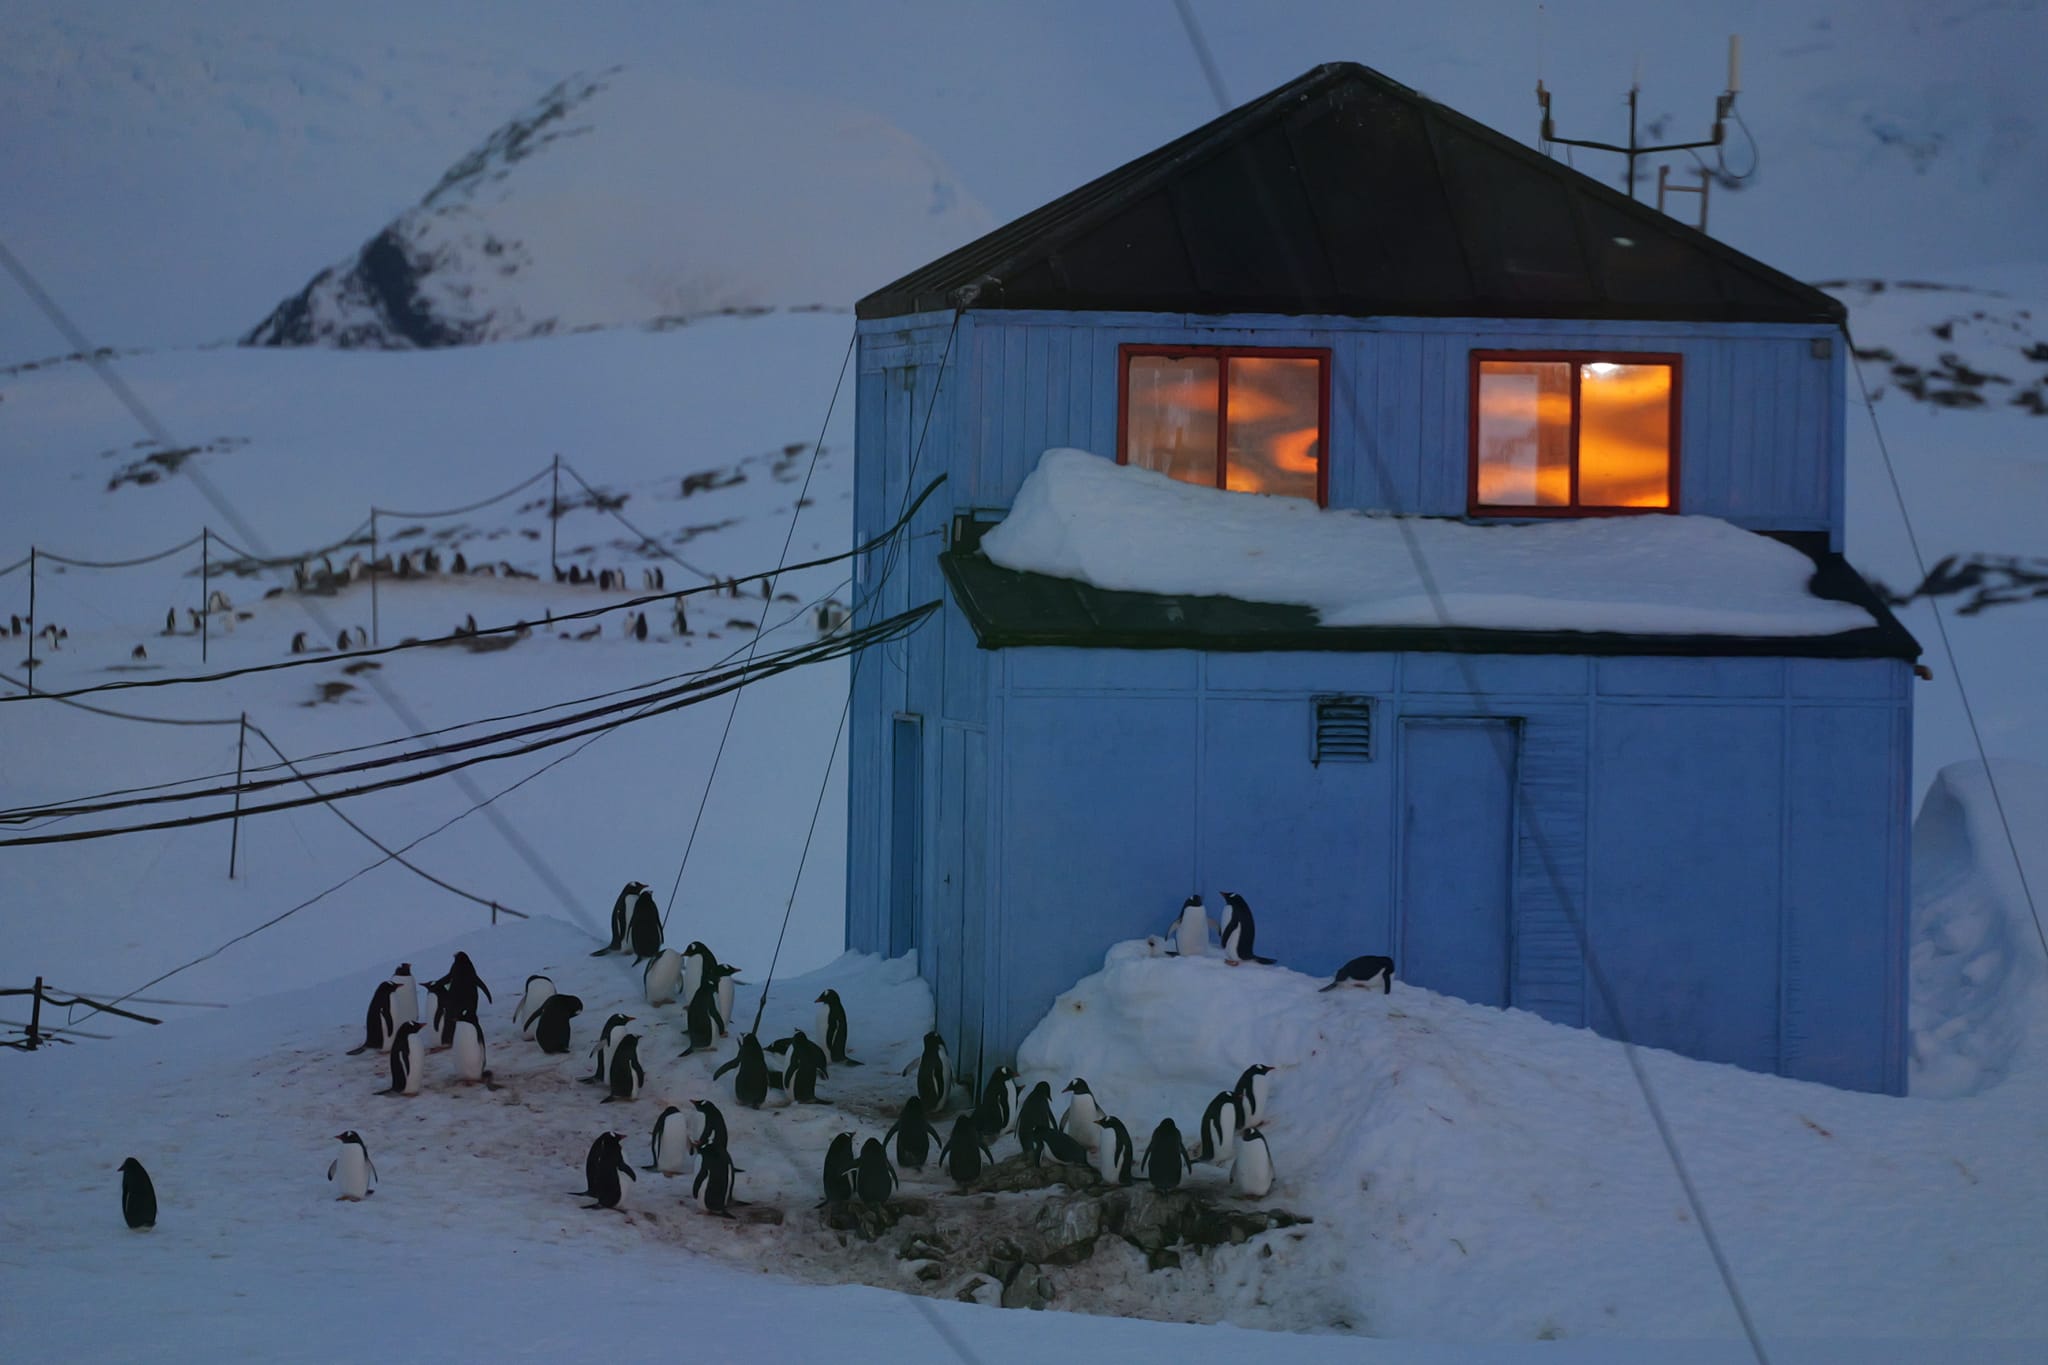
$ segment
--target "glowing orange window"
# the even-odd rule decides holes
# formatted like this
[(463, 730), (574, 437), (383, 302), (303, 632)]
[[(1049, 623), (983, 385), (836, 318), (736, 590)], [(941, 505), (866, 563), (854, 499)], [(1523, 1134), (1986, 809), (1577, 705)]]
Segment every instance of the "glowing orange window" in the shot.
[(1329, 352), (1321, 350), (1125, 346), (1120, 349), (1119, 462), (1152, 469), (1181, 481), (1235, 491), (1257, 492), (1325, 501)]
[(1473, 355), (1470, 511), (1478, 515), (1568, 515), (1675, 510), (1680, 361), (1676, 355), (1484, 352)]

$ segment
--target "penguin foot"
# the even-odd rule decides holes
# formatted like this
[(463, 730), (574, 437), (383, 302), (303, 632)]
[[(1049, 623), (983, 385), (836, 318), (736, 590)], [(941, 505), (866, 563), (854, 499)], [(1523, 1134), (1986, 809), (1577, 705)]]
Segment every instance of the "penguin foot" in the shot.
[(850, 1066), (860, 1066), (864, 1064), (860, 1061), (844, 1055), (833, 1059), (834, 1063)]
[(437, 1053), (446, 1051), (451, 1049), (452, 1044), (441, 1044), (432, 1046), (428, 1050), (429, 1053)]
[(346, 1055), (352, 1056), (360, 1054), (370, 1049), (370, 1044), (366, 1043), (362, 1045), (347, 1051)]

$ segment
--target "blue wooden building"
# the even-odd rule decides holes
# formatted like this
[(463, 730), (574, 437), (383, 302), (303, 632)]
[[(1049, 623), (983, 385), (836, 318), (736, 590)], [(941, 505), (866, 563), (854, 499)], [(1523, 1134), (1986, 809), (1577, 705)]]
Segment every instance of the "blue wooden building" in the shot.
[[(883, 288), (859, 304), (856, 539), (878, 535), (935, 474), (947, 476), (902, 541), (862, 563), (863, 620), (938, 599), (944, 609), (913, 636), (863, 657), (852, 697), (847, 940), (855, 950), (918, 954), (944, 1030), (969, 1065), (1006, 1058), (1056, 997), (1119, 940), (1159, 932), (1189, 892), (1241, 891), (1261, 914), (1260, 950), (1313, 974), (1362, 952), (1391, 952), (1405, 982), (1615, 1033), (1584, 944), (1635, 1040), (1700, 1057), (1864, 1090), (1903, 1091), (1912, 640), (1844, 560), (1844, 340), (1836, 301), (1374, 72), (1348, 63), (1319, 69)], [(1330, 627), (1305, 608), (1126, 592), (996, 567), (976, 548), (1048, 447), (1080, 447), (1196, 483), (1415, 516), (1497, 521), (1678, 512), (1713, 516), (1810, 556), (1813, 594), (1863, 605), (1873, 625), (1832, 635), (1774, 638), (1548, 630)]]

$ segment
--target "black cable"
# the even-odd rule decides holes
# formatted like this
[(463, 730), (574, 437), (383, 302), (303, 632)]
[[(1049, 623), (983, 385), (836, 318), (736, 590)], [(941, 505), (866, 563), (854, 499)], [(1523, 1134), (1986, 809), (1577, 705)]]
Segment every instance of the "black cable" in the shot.
[(163, 560), (202, 543), (204, 535), (195, 535), (177, 545), (153, 554), (123, 560), (97, 561), (69, 557), (50, 550), (38, 547), (35, 552), (37, 557), (70, 567), (93, 569), (120, 569), (138, 566)]
[(692, 573), (707, 580), (708, 584), (715, 586), (719, 583), (718, 577), (680, 557), (664, 546), (660, 540), (643, 531), (607, 502), (606, 497), (590, 484), (573, 465), (564, 460), (562, 467), (590, 496), (593, 508), (610, 516), (631, 531), (656, 552)]
[[(240, 724), (240, 717), (217, 719), (185, 719), (143, 716), (111, 710), (72, 700), (67, 697), (59, 696), (50, 698), (67, 706), (104, 717), (140, 723), (185, 727), (231, 726)], [(0, 680), (25, 691), (28, 685), (4, 672), (0, 672)], [(112, 795), (127, 794), (118, 791)]]
[(469, 513), (505, 500), (553, 473), (555, 464), (551, 463), (543, 467), (535, 474), (506, 490), (487, 498), (460, 507), (431, 511), (405, 511), (372, 506), (374, 516), (405, 520), (426, 520)]
[(366, 517), (341, 539), (329, 544), (300, 552), (266, 558), (246, 550), (230, 541), (218, 532), (211, 532), (211, 538), (233, 552), (236, 558), (230, 560), (214, 561), (231, 570), (238, 571), (245, 567), (262, 568), (299, 565), (317, 557), (324, 557), (353, 546), (368, 545), (370, 522)]
[(4, 568), (0, 568), (0, 577), (4, 577), (28, 565), (34, 556), (26, 555)]

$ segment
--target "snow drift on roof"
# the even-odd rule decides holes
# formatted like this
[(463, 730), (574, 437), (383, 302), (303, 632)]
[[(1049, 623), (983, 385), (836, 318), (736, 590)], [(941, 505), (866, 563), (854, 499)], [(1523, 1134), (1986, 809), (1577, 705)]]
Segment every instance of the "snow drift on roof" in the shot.
[[(1856, 605), (1816, 598), (1808, 588), (1815, 564), (1799, 551), (1712, 517), (1655, 515), (1490, 525), (1319, 508), (1299, 499), (1226, 492), (1190, 485), (1074, 449), (1047, 450), (1020, 490), (1009, 517), (981, 539), (982, 552), (1001, 567), (1084, 581), (1100, 588), (1188, 596), (1218, 596), (1311, 607), (1328, 626), (1454, 626), (1488, 629), (1789, 637), (1827, 635), (1870, 627), (1874, 618)], [(1442, 598), (1442, 618), (1419, 581), (1414, 556), (1420, 553)]]

